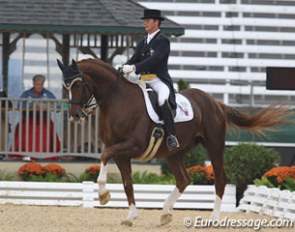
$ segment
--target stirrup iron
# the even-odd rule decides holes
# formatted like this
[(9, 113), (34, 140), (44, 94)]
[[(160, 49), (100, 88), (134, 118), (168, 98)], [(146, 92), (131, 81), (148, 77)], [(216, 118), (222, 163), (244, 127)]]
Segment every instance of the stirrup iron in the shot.
[(172, 135), (168, 135), (166, 140), (166, 144), (169, 150), (170, 151), (180, 146), (179, 145), (177, 138), (175, 137), (177, 136)]

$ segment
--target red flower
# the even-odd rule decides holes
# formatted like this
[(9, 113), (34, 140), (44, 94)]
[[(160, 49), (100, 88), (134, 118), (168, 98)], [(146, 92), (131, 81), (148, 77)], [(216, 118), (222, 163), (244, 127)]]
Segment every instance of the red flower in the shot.
[(212, 181), (213, 183), (215, 179), (215, 177), (213, 167), (214, 166), (210, 165), (205, 168), (207, 173), (207, 176), (208, 180)]
[(85, 172), (89, 174), (95, 175), (96, 174), (100, 171), (100, 166), (98, 165), (92, 165), (88, 167)]
[(44, 171), (42, 167), (39, 163), (33, 162), (29, 162), (31, 163), (27, 163), (21, 166), (18, 171), (19, 175), (24, 176), (41, 175), (45, 174), (44, 173)]
[(273, 168), (265, 173), (263, 176), (268, 177), (275, 177), (277, 182), (280, 183), (284, 182), (288, 176), (289, 177), (295, 179), (295, 166), (290, 167), (286, 166), (279, 166), (281, 167), (277, 167)]
[(59, 176), (63, 176), (65, 173), (65, 169), (63, 168), (58, 164), (47, 164), (49, 165), (45, 165), (43, 168), (45, 173), (51, 173), (51, 174)]
[(202, 166), (193, 166), (188, 168), (187, 169), (188, 173), (205, 172), (206, 172), (206, 168)]

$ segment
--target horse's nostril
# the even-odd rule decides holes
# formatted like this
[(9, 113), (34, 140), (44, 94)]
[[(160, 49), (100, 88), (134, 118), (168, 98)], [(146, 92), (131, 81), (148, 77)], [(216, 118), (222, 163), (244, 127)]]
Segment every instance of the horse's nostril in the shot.
[(79, 121), (81, 117), (81, 114), (77, 112), (71, 114), (72, 119), (76, 120), (74, 121)]
[(75, 120), (79, 120), (80, 118), (80, 114), (76, 113), (74, 116)]

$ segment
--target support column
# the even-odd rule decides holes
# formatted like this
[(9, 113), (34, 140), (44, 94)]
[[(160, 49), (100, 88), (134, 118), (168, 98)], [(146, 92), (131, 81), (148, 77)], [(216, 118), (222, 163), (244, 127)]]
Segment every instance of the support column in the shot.
[(106, 62), (107, 62), (108, 54), (108, 36), (106, 35), (101, 35), (101, 60), (105, 61)]
[(62, 41), (62, 61), (65, 66), (68, 66), (69, 64), (69, 60), (70, 50), (69, 45), (70, 47), (70, 35), (68, 34), (63, 34)]
[(4, 32), (3, 35), (2, 40), (3, 38), (2, 49), (2, 70), (3, 84), (3, 88), (7, 93), (8, 85), (8, 67), (9, 63), (10, 49), (10, 42), (9, 44), (10, 38), (10, 33), (6, 32)]

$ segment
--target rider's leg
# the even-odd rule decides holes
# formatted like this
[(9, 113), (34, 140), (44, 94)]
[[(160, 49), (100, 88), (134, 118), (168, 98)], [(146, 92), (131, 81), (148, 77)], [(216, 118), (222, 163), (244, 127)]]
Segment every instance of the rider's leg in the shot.
[(175, 129), (174, 120), (173, 116), (172, 111), (169, 104), (167, 100), (166, 100), (164, 104), (161, 106), (160, 106), (162, 113), (162, 117), (164, 121), (166, 132), (168, 136), (167, 135), (166, 143), (169, 150), (179, 147), (179, 144), (177, 139), (175, 135)]
[(166, 143), (169, 150), (179, 147), (179, 144), (177, 139), (175, 135), (176, 135), (175, 130), (174, 119), (172, 111), (168, 102), (168, 100), (170, 92), (168, 86), (162, 82), (159, 78), (155, 78), (157, 79), (154, 79), (149, 83), (154, 90), (158, 93), (158, 103), (160, 107), (166, 131), (167, 136)]

